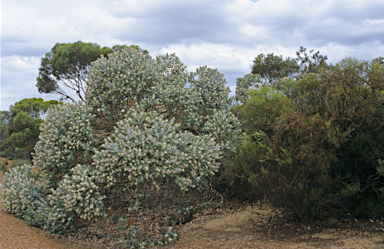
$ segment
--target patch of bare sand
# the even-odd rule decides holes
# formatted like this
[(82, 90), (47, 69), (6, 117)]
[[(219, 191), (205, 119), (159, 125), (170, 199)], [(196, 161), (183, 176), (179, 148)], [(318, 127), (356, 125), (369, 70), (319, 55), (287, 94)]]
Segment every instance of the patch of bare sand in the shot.
[[(373, 248), (375, 249), (384, 248), (383, 224), (379, 222), (367, 221), (362, 221), (350, 226), (350, 222), (345, 222), (335, 225), (332, 221), (332, 225), (339, 228), (328, 228), (328, 222), (296, 223), (285, 220), (283, 215), (278, 211), (273, 209), (266, 205), (255, 205), (242, 208), (241, 210), (212, 216), (205, 216), (199, 217), (194, 221), (185, 225), (178, 230), (182, 240), (165, 248), (357, 248)], [(367, 232), (360, 232), (365, 229)]]

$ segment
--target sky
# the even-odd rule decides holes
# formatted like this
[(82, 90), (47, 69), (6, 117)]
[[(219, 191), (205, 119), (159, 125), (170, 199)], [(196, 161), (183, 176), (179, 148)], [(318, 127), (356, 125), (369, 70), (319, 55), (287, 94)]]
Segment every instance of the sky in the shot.
[(36, 80), (42, 57), (57, 43), (70, 43), (78, 41), (96, 43), (101, 46), (111, 47), (117, 44), (134, 44), (149, 51), (152, 56), (174, 52), (186, 66), (188, 71), (195, 71), (197, 67), (206, 65), (211, 68), (216, 68), (224, 75), (231, 90), (230, 96), (235, 93), (236, 78), (251, 72), (252, 62), (258, 54), (273, 54), (294, 57), (300, 46), (317, 51), (328, 56), (328, 63), (334, 64), (347, 56), (354, 57), (361, 60), (369, 60), (384, 55), (384, 0), (325, 0), (321, 1), (301, 0), (188, 0), (67, 0), (63, 1), (41, 0), (37, 1), (23, 0), (1, 0), (1, 81), (0, 110), (9, 110), (10, 105), (25, 98), (41, 98), (45, 100), (60, 99), (61, 95), (55, 94), (40, 94), (37, 89)]

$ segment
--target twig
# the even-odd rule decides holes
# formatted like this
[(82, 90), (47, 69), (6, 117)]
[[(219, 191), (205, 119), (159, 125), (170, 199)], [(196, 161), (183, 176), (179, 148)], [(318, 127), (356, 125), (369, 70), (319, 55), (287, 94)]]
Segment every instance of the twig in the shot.
[(270, 227), (268, 233), (268, 240), (270, 240), (270, 236), (271, 232), (273, 219), (274, 217), (274, 213), (272, 213), (271, 222), (270, 223)]

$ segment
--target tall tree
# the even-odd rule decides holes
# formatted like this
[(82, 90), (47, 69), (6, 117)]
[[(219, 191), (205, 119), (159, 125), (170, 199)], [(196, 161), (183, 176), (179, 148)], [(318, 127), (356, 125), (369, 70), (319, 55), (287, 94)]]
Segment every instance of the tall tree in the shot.
[(260, 74), (260, 79), (263, 83), (272, 84), (276, 79), (281, 78), (286, 76), (290, 76), (298, 72), (299, 67), (294, 59), (289, 57), (285, 59), (281, 56), (277, 56), (272, 53), (265, 56), (264, 54), (260, 54), (256, 57), (254, 61), (253, 60), (252, 74)]
[(42, 59), (36, 86), (37, 86), (40, 93), (56, 93), (64, 96), (62, 99), (69, 99), (74, 100), (62, 87), (68, 88), (76, 92), (80, 99), (84, 102), (84, 95), (86, 91), (86, 80), (89, 64), (103, 55), (105, 56), (109, 53), (113, 52), (113, 50), (107, 47), (102, 48), (95, 43), (86, 43), (79, 41), (72, 43), (56, 43), (49, 53), (46, 54)]
[(327, 65), (326, 60), (328, 59), (326, 55), (322, 55), (321, 56), (320, 51), (318, 51), (314, 53), (314, 49), (312, 49), (308, 51), (310, 53), (307, 53), (307, 49), (302, 46), (300, 46), (299, 50), (296, 52), (297, 58), (295, 59), (297, 63), (300, 68), (300, 70), (303, 74), (310, 73), (317, 73), (319, 70), (321, 66)]

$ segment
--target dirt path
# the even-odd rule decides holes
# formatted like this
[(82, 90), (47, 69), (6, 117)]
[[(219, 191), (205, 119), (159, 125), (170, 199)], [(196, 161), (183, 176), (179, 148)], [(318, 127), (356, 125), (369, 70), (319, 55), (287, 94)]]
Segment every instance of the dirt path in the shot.
[[(70, 238), (66, 237), (60, 240), (56, 239), (57, 236), (45, 234), (45, 231), (36, 227), (28, 226), (24, 220), (16, 218), (9, 214), (3, 210), (2, 203), (0, 203), (0, 249), (17, 249), (21, 248), (30, 249), (92, 249), (96, 248), (96, 247), (83, 243), (84, 241), (71, 242)], [(0, 172), (0, 184), (2, 186), (2, 181), (4, 174), (1, 170)], [(2, 189), (0, 185), (0, 199), (2, 195)]]
[[(0, 205), (0, 249), (11, 248), (17, 249), (20, 248), (44, 248), (61, 249), (64, 248), (60, 246), (52, 239), (48, 238), (45, 234), (43, 230), (33, 227), (28, 226), (24, 220), (18, 219), (9, 214), (4, 211), (1, 202)], [(1, 184), (4, 172), (0, 171), (0, 184)], [(2, 193), (2, 188), (0, 188), (0, 200)]]
[[(352, 225), (344, 223), (338, 224), (328, 221), (308, 224), (287, 222), (278, 212), (266, 206), (251, 206), (241, 211), (228, 214), (211, 219), (204, 218), (200, 221), (190, 223), (186, 225), (180, 230), (181, 240), (177, 243), (166, 248), (279, 248), (300, 248), (304, 249), (317, 248), (379, 249), (384, 248), (383, 224), (379, 222), (361, 222), (357, 221)], [(326, 228), (330, 226), (341, 227), (339, 228)]]

